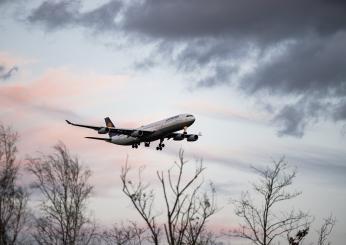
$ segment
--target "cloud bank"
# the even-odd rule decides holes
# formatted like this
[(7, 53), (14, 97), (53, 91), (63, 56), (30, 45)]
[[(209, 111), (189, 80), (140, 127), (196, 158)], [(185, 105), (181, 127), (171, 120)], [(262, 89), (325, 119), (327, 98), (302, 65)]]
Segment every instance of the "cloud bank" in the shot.
[[(138, 41), (157, 43), (150, 64), (145, 64), (147, 59), (140, 63), (142, 67), (156, 65), (155, 59), (167, 60), (180, 71), (190, 75), (196, 73), (194, 86), (200, 88), (217, 86), (226, 84), (237, 89), (243, 94), (264, 100), (273, 110), (272, 123), (278, 127), (278, 134), (302, 137), (307, 126), (320, 120), (346, 121), (346, 51), (343, 46), (346, 41), (346, 2), (339, 0), (276, 1), (272, 0), (264, 1), (207, 0), (173, 1), (164, 0), (118, 1), (112, 0), (87, 11), (82, 11), (82, 3), (78, 1), (44, 1), (27, 16), (28, 23), (41, 25), (47, 32), (69, 27), (80, 27), (102, 33), (121, 33)], [(275, 103), (279, 97), (281, 103)]]

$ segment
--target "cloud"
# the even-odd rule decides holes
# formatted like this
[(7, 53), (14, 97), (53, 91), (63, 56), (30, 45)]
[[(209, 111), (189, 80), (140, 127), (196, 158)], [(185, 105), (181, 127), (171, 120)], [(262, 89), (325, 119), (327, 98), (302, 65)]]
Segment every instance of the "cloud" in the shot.
[(12, 119), (12, 121), (21, 121), (19, 117), (27, 117), (33, 122), (42, 120), (45, 121), (59, 118), (61, 120), (68, 118), (73, 119), (81, 119), (74, 111), (78, 111), (81, 105), (86, 106), (91, 103), (90, 96), (92, 95), (96, 98), (103, 95), (111, 89), (115, 89), (120, 92), (123, 83), (127, 78), (123, 76), (113, 76), (97, 75), (92, 73), (86, 74), (77, 74), (72, 72), (67, 69), (50, 69), (43, 74), (37, 79), (24, 83), (26, 84), (18, 83), (4, 84), (0, 86), (0, 107), (2, 114), (6, 113), (7, 117)]
[(68, 1), (64, 0), (62, 1), (44, 1), (35, 9), (30, 14), (27, 19), (31, 23), (43, 25), (46, 31), (52, 31), (67, 27), (77, 27), (79, 26), (93, 29), (94, 31), (101, 32), (116, 29), (116, 24), (114, 20), (123, 5), (118, 1), (110, 1), (96, 8), (86, 12), (81, 12), (82, 5), (81, 1)]
[[(175, 39), (184, 39), (206, 37), (215, 37), (230, 36), (232, 37), (263, 42), (276, 42), (290, 37), (299, 36), (308, 31), (315, 31), (321, 35), (326, 35), (329, 33), (344, 29), (346, 22), (343, 11), (346, 5), (344, 1), (318, 1), (308, 0), (303, 2), (296, 0), (282, 3), (272, 0), (261, 2), (254, 2), (250, 0), (246, 0), (241, 2), (233, 0), (220, 0), (216, 1), (200, 0), (193, 0), (189, 1), (179, 0), (174, 2), (167, 0), (162, 1), (152, 0), (142, 1), (142, 5), (135, 5), (127, 11), (126, 18), (124, 25), (128, 30), (149, 35), (156, 38)], [(309, 12), (309, 18), (305, 17), (307, 9)]]
[[(307, 126), (316, 122), (323, 118), (327, 120), (341, 121), (345, 120), (346, 80), (346, 52), (343, 47), (346, 40), (346, 2), (338, 0), (327, 1), (323, 0), (289, 1), (279, 2), (272, 0), (266, 1), (204, 0), (178, 1), (159, 0), (145, 0), (141, 1), (109, 1), (87, 11), (81, 11), (82, 4), (78, 1), (45, 1), (29, 15), (28, 22), (42, 25), (47, 31), (72, 26), (81, 27), (95, 31), (107, 33), (121, 33), (135, 38), (139, 44), (156, 43), (156, 48), (149, 60), (146, 56), (142, 61), (136, 61), (135, 68), (147, 68), (163, 62), (168, 62), (187, 75), (193, 75), (197, 88), (212, 87), (227, 84), (244, 94), (259, 98), (266, 94), (267, 106), (273, 108), (272, 122), (278, 126), (278, 134), (302, 137)], [(318, 105), (318, 113), (309, 113), (311, 105)], [(299, 101), (294, 108), (291, 102), (292, 98)], [(281, 97), (280, 106), (274, 102)], [(326, 106), (330, 106), (328, 110), (322, 110)]]
[(6, 71), (6, 68), (4, 66), (0, 65), (0, 80), (6, 80), (10, 78), (14, 73), (18, 71), (18, 67), (17, 66), (13, 66), (13, 67)]

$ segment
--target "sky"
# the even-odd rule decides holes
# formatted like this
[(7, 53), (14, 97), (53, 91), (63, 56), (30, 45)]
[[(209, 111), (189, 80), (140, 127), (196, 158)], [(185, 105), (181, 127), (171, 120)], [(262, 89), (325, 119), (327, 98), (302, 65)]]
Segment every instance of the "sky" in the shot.
[[(0, 122), (13, 127), (20, 134), (19, 147), (21, 158), (41, 152), (49, 153), (58, 141), (62, 141), (94, 172), (91, 181), (95, 187), (90, 210), (100, 222), (107, 224), (138, 217), (121, 191), (119, 175), (127, 157), (134, 169), (145, 164), (147, 181), (157, 188), (154, 172), (168, 169), (178, 157), (179, 148), (183, 148), (192, 166), (196, 159), (202, 159), (205, 167), (204, 179), (215, 182), (220, 210), (210, 221), (210, 227), (235, 227), (238, 222), (228, 201), (239, 196), (241, 191), (249, 189), (256, 176), (249, 166), (264, 166), (284, 156), (289, 165), (297, 168), (298, 173), (292, 188), (304, 192), (292, 204), (293, 208), (304, 210), (315, 216), (315, 230), (321, 223), (323, 218), (332, 213), (338, 219), (331, 239), (334, 244), (342, 244), (346, 239), (346, 150), (346, 2), (338, 0), (327, 1), (323, 0), (261, 1), (209, 0), (150, 0), (46, 1), (0, 0)], [(190, 133), (203, 132), (198, 142), (168, 142), (163, 151), (157, 152), (154, 147), (134, 149), (85, 139), (84, 136), (97, 136), (96, 132), (68, 126), (64, 119), (87, 124), (103, 125), (105, 116), (109, 116), (117, 127), (137, 127), (181, 113), (192, 113), (197, 121), (188, 129)], [(22, 182), (30, 182), (30, 177), (23, 173)]]

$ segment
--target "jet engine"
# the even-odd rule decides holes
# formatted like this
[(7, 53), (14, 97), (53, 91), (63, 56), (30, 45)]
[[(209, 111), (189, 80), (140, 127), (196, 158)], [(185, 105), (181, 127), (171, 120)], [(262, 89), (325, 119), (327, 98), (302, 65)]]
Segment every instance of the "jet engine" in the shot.
[(105, 127), (103, 127), (98, 130), (98, 134), (105, 134), (109, 132), (109, 128)]
[(187, 141), (197, 141), (198, 139), (198, 135), (190, 135), (187, 137)]
[(180, 141), (184, 139), (184, 135), (182, 134), (176, 134), (173, 138), (173, 140), (178, 141)]
[(132, 135), (130, 136), (135, 137), (139, 137), (143, 136), (143, 132), (144, 131), (136, 130), (130, 134)]

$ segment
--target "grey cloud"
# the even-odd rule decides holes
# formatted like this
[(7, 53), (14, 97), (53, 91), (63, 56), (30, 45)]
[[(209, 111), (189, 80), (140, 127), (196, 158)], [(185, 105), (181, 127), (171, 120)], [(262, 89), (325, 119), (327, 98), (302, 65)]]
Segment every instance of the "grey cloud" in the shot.
[(227, 36), (236, 37), (254, 40), (276, 41), (288, 38), (286, 37), (298, 36), (308, 31), (314, 31), (322, 35), (344, 29), (346, 22), (344, 15), (346, 4), (344, 1), (337, 1), (311, 0), (301, 1), (297, 0), (280, 2), (273, 0), (261, 1), (243, 0), (245, 1), (227, 0), (218, 0), (214, 1), (204, 0), (192, 0), (188, 1), (182, 0), (173, 1), (167, 0), (147, 0), (141, 5), (137, 5), (128, 10), (127, 17), (124, 25), (126, 29), (152, 36), (156, 38), (178, 39), (182, 39), (206, 37), (222, 37)]
[(346, 99), (342, 100), (344, 101), (341, 101), (335, 105), (335, 109), (333, 113), (334, 120), (337, 121), (346, 120)]
[(6, 80), (13, 76), (13, 74), (19, 70), (17, 66), (14, 66), (7, 71), (6, 70), (5, 66), (0, 65), (0, 80)]
[(39, 7), (34, 10), (28, 18), (28, 21), (32, 23), (37, 23), (41, 24), (48, 30), (53, 30), (59, 28), (65, 27), (72, 24), (76, 22), (79, 12), (78, 12), (80, 5), (79, 1), (62, 1), (58, 2), (54, 1), (44, 1)]
[(310, 37), (295, 41), (293, 44), (288, 44), (283, 55), (275, 57), (268, 62), (259, 62), (257, 70), (249, 77), (245, 81), (241, 86), (245, 90), (252, 93), (262, 90), (271, 90), (272, 92), (285, 94), (289, 93), (294, 94), (317, 92), (321, 94), (332, 94), (338, 96), (342, 96), (346, 95), (346, 51), (343, 44), (346, 43), (346, 32), (338, 33), (328, 38)]
[(73, 1), (62, 0), (64, 1), (45, 1), (35, 9), (32, 12), (27, 19), (30, 23), (40, 24), (48, 31), (52, 31), (66, 27), (77, 27), (79, 26), (93, 29), (93, 31), (107, 31), (116, 29), (116, 24), (114, 20), (122, 6), (121, 1), (111, 1), (87, 12), (81, 12), (82, 2), (77, 0)]
[(84, 13), (80, 14), (79, 18), (78, 19), (78, 23), (85, 25), (87, 27), (92, 27), (97, 31), (117, 30), (118, 28), (115, 19), (120, 10), (122, 6), (121, 2), (117, 1), (109, 1), (109, 2), (89, 12)]
[(285, 135), (289, 135), (298, 137), (302, 137), (307, 123), (304, 117), (304, 113), (299, 107), (293, 106), (288, 106), (288, 105), (283, 107), (281, 111), (274, 117), (274, 122), (278, 124), (279, 124), (279, 128), (278, 135), (280, 136)]
[(198, 86), (207, 87), (211, 87), (221, 83), (226, 83), (230, 81), (232, 76), (233, 75), (237, 73), (238, 69), (237, 67), (233, 66), (217, 66), (214, 70), (210, 76), (205, 77), (198, 81), (197, 87)]

